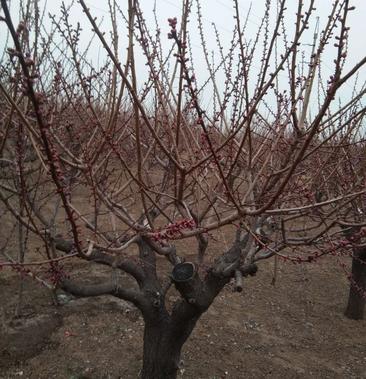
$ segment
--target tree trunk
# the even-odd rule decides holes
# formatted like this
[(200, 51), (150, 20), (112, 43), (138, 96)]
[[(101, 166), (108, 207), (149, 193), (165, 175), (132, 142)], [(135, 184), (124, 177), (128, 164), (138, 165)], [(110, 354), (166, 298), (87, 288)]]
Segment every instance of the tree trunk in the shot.
[(366, 300), (366, 248), (354, 248), (354, 256), (352, 262), (352, 275), (349, 295), (348, 304), (345, 313), (346, 317), (351, 319), (358, 320), (364, 319), (364, 315)]
[(159, 322), (155, 322), (145, 321), (143, 359), (143, 366), (141, 376), (142, 379), (176, 379), (180, 362), (181, 350), (183, 345), (191, 333), (195, 325), (198, 318), (188, 320), (178, 323), (174, 322), (169, 318)]

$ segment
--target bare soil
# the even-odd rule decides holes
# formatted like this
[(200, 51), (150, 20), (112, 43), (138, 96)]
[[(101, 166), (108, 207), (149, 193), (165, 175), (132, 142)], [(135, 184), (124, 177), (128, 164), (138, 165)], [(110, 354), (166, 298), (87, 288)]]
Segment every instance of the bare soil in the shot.
[[(348, 282), (335, 261), (328, 257), (314, 264), (295, 265), (288, 263), (280, 263), (276, 285), (271, 285), (273, 273), (273, 261), (263, 262), (256, 277), (245, 280), (245, 289), (241, 294), (233, 293), (231, 286), (227, 286), (208, 311), (199, 321), (196, 328), (183, 349), (179, 378), (366, 378), (366, 321), (351, 321), (343, 316), (348, 290)], [(50, 292), (29, 278), (25, 279), (26, 288), (21, 318), (13, 318), (18, 290), (17, 275), (3, 271), (0, 276), (0, 378), (65, 378), (69, 379), (126, 378), (138, 378), (142, 356), (143, 321), (137, 310), (127, 303), (111, 297), (80, 299), (61, 297), (65, 305), (53, 306)], [(177, 294), (172, 290), (168, 295), (168, 302), (174, 302)], [(76, 267), (76, 272), (83, 272), (84, 266)]]

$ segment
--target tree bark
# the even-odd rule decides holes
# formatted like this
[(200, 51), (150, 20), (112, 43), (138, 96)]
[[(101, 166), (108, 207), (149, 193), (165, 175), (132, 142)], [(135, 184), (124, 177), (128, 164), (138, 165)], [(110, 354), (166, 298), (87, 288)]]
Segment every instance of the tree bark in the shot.
[(185, 342), (191, 333), (199, 317), (195, 317), (188, 320), (183, 320), (178, 323), (174, 321), (169, 316), (164, 319), (159, 321), (151, 321), (145, 320), (143, 357), (143, 366), (141, 374), (141, 379), (176, 379), (180, 361), (182, 347)]
[(366, 248), (365, 247), (361, 248), (354, 248), (354, 255), (352, 261), (352, 275), (349, 295), (347, 307), (345, 311), (345, 316), (351, 319), (358, 320), (364, 319), (365, 308), (366, 302)]

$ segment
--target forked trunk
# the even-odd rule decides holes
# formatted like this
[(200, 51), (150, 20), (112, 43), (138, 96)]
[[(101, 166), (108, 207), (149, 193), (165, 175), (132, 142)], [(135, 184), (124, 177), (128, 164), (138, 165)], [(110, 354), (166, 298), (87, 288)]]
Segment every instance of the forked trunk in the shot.
[(145, 322), (143, 358), (143, 366), (141, 374), (141, 379), (176, 379), (180, 361), (182, 347), (185, 342), (191, 333), (197, 320), (192, 320), (178, 325), (169, 320), (165, 320), (159, 323)]
[(364, 319), (365, 306), (366, 302), (366, 248), (354, 248), (354, 256), (352, 262), (352, 276), (349, 295), (348, 304), (345, 313), (346, 316), (351, 319), (358, 320)]

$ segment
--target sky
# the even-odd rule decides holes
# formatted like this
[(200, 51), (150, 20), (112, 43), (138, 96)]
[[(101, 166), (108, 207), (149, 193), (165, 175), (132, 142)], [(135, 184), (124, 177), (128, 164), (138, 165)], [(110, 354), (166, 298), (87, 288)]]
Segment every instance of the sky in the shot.
[[(215, 23), (223, 39), (229, 43), (234, 22), (233, 17), (234, 12), (231, 0), (201, 0), (202, 14), (208, 42), (210, 46), (214, 46), (215, 42), (211, 23)], [(349, 51), (352, 61), (358, 61), (366, 52), (366, 0), (350, 0), (350, 4), (355, 6), (356, 10), (349, 13), (350, 40)], [(153, 12), (154, 6), (156, 3), (157, 15), (160, 26), (167, 34), (169, 30), (167, 18), (175, 16), (179, 17), (181, 13), (181, 1), (177, 0), (139, 0), (141, 8), (148, 23), (153, 27), (155, 27)], [(265, 7), (265, 0), (258, 0), (254, 1), (244, 0), (238, 0), (240, 7), (241, 14), (245, 17), (249, 9), (251, 9), (248, 25), (248, 32), (254, 35), (263, 15)], [(89, 0), (85, 2), (90, 8), (95, 17), (108, 19), (108, 0)], [(315, 0), (316, 11), (314, 15), (319, 17), (321, 26), (326, 20), (333, 0)], [(79, 4), (75, 4), (72, 9), (72, 20), (79, 21), (88, 29), (87, 21), (85, 16), (82, 12)], [(47, 6), (47, 11), (54, 14), (58, 14), (62, 0), (49, 0)], [(297, 6), (297, 0), (288, 0), (287, 5), (287, 20), (291, 21), (291, 16), (295, 13)], [(128, 0), (120, 0), (116, 2), (124, 9)], [(198, 34), (193, 42), (196, 46), (200, 46)], [(194, 27), (196, 26), (194, 13), (190, 20)], [(71, 1), (64, 0), (66, 5), (71, 4)], [(192, 0), (195, 5), (196, 0)], [(195, 14), (195, 6), (193, 11)]]
[[(232, 0), (200, 0), (206, 42), (209, 52), (214, 51), (217, 57), (217, 45), (212, 23), (215, 23), (225, 50), (229, 49), (234, 23), (234, 12)], [(347, 69), (366, 55), (366, 0), (350, 0), (350, 4), (355, 6), (356, 10), (349, 13), (349, 21), (350, 33)], [(154, 31), (155, 23), (153, 9), (156, 5), (156, 14), (161, 32), (163, 48), (168, 51), (171, 46), (171, 41), (167, 39), (168, 28), (167, 17), (179, 17), (181, 13), (181, 1), (175, 0), (140, 0), (140, 5), (147, 23)], [(202, 52), (200, 38), (197, 25), (196, 6), (196, 0), (193, 0), (193, 10), (190, 22), (190, 35), (195, 59), (193, 63), (196, 75), (203, 84), (208, 76), (206, 65)], [(248, 40), (253, 40), (258, 26), (261, 21), (265, 6), (265, 0), (250, 1), (246, 0), (238, 0), (241, 14), (244, 20), (249, 9), (248, 24), (245, 37)], [(326, 21), (333, 0), (315, 0), (316, 11), (309, 32), (303, 41), (303, 50), (309, 49), (306, 45), (312, 43), (312, 35), (317, 17), (319, 16), (320, 30)], [(102, 29), (107, 32), (110, 26), (107, 0), (87, 0), (86, 2), (93, 16), (97, 17)], [(90, 39), (91, 33), (91, 28), (86, 17), (81, 10), (81, 6), (75, 1), (70, 13), (70, 20), (74, 23), (79, 22), (83, 28), (81, 44), (86, 46)], [(88, 58), (93, 65), (101, 65), (106, 56), (99, 42), (95, 39), (89, 52)], [(294, 26), (297, 1), (288, 0), (286, 22), (289, 33)], [(323, 66), (324, 75), (329, 77), (333, 71), (334, 48), (330, 48), (324, 59)], [(120, 25), (120, 51), (121, 61), (126, 52), (127, 36), (125, 25), (121, 20)], [(46, 13), (56, 14), (60, 13), (61, 0), (49, 0), (46, 4)], [(0, 25), (0, 54), (4, 47), (6, 35), (4, 25)], [(144, 58), (140, 55), (136, 65), (140, 73), (146, 71)], [(341, 90), (345, 98), (350, 96), (353, 88), (353, 83), (349, 83)], [(363, 69), (358, 78), (358, 85), (366, 84), (366, 69)], [(12, 15), (16, 20), (19, 1), (12, 0)], [(116, 1), (124, 11), (126, 8), (127, 0)], [(50, 25), (47, 16), (43, 25), (47, 29)], [(72, 1), (64, 0), (65, 4), (69, 5)], [(271, 12), (275, 15), (276, 11), (274, 7)], [(45, 0), (40, 0), (43, 5)], [(305, 0), (306, 5), (310, 0)], [(212, 100), (206, 99), (208, 103)], [(255, 63), (259, 66), (259, 62)]]

